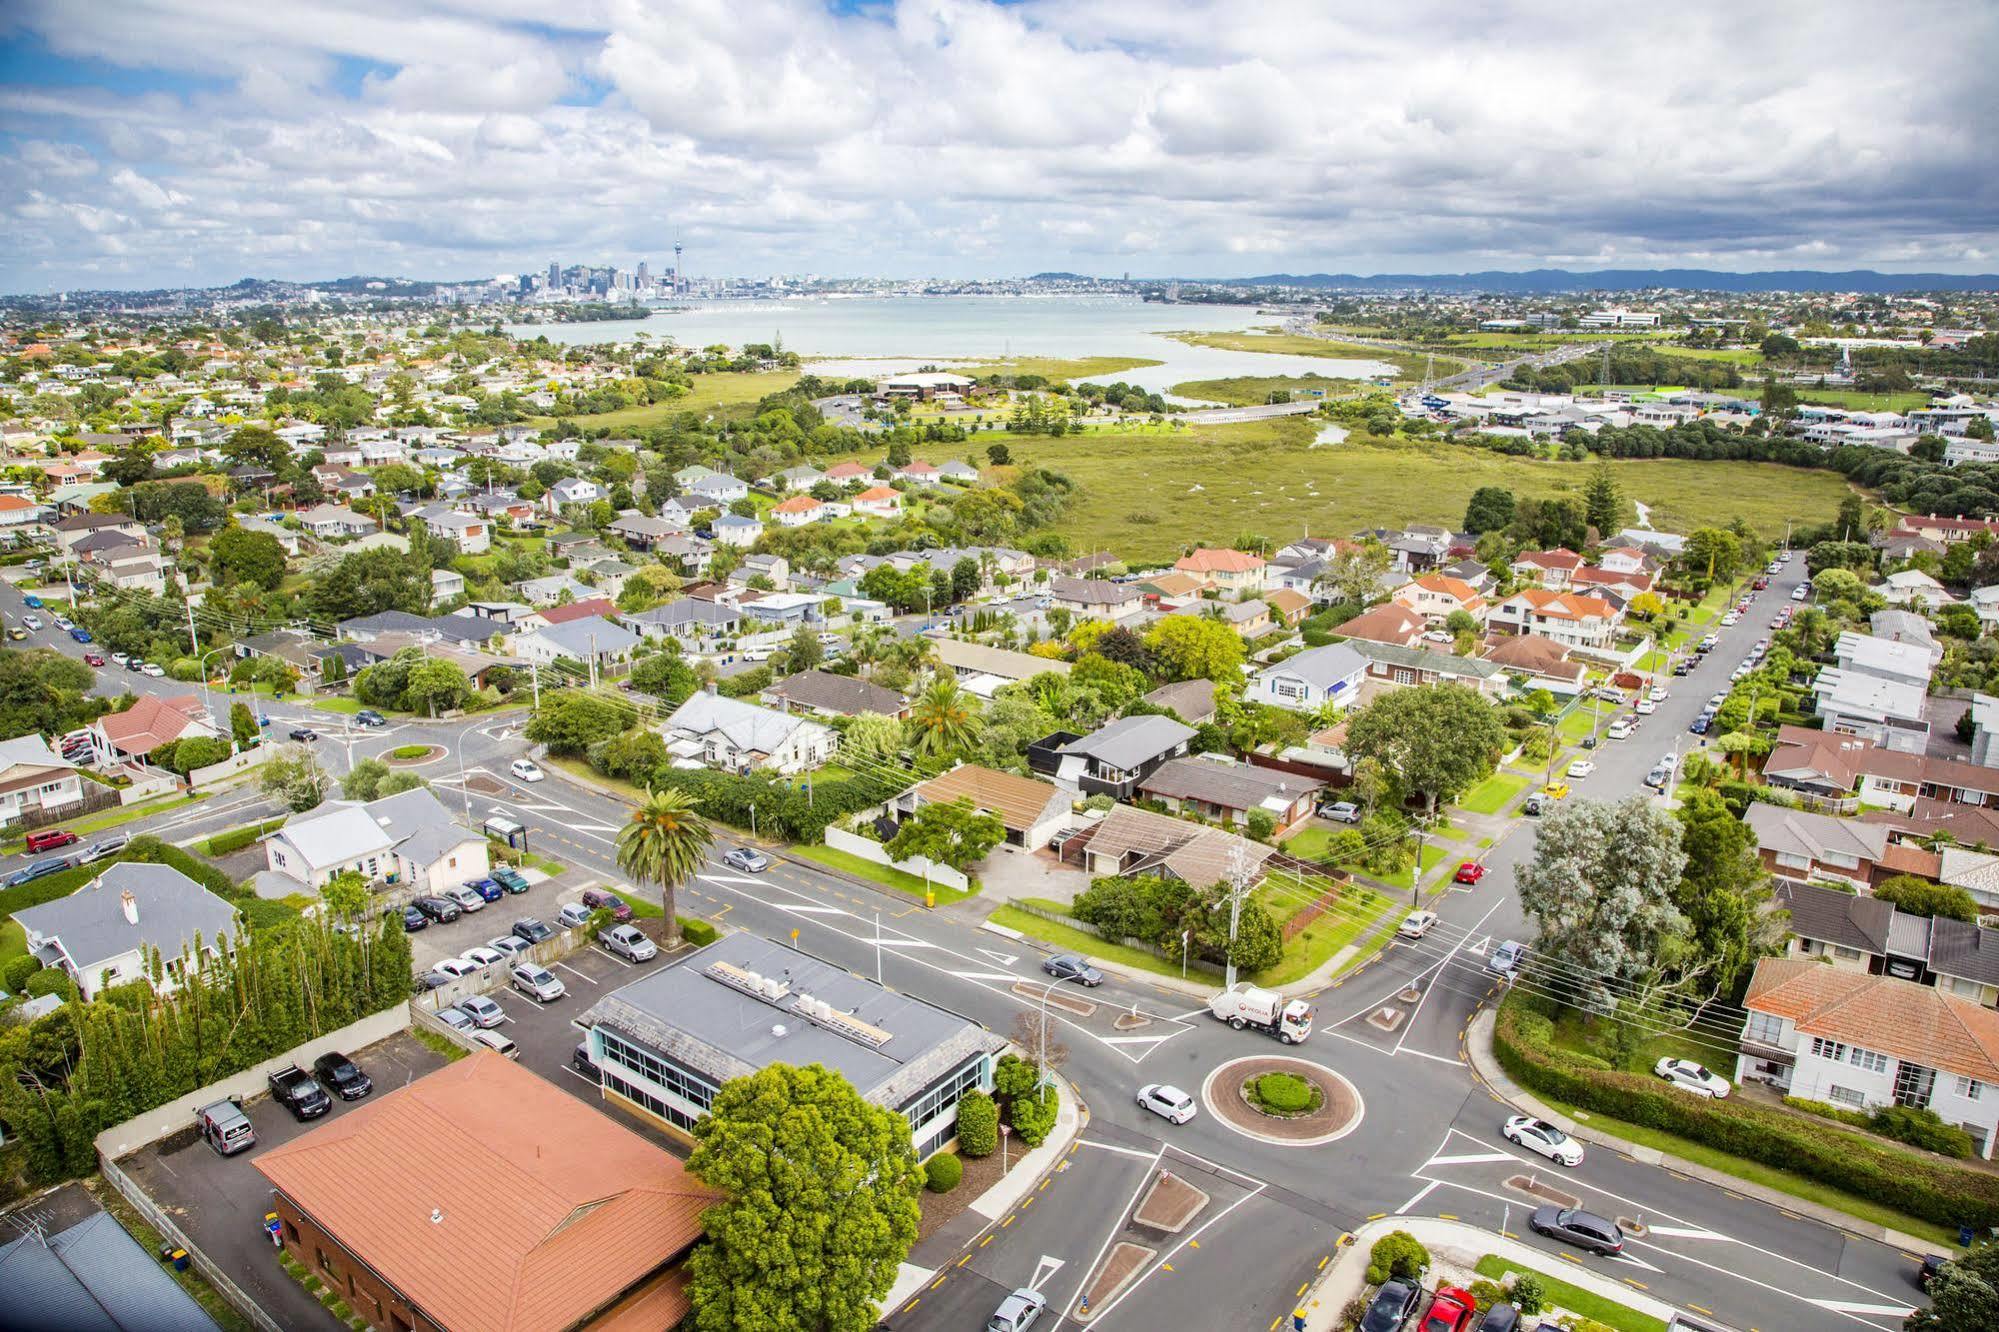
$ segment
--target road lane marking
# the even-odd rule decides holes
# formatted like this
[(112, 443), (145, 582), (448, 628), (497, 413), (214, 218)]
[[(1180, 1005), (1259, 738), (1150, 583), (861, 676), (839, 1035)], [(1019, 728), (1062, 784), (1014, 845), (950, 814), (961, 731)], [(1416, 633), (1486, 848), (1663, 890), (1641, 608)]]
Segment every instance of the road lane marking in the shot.
[(1079, 1139), (1079, 1145), (1089, 1147), (1143, 1160), (1155, 1161), (1158, 1153), (1149, 1153), (1121, 1146), (1089, 1139)]
[(1462, 1164), (1473, 1164), (1503, 1162), (1510, 1162), (1517, 1159), (1511, 1153), (1503, 1152), (1482, 1153), (1447, 1156), (1435, 1156), (1421, 1166), (1418, 1170), (1426, 1170), (1435, 1166)]
[(1806, 1297), (1806, 1302), (1831, 1312), (1851, 1316), (1874, 1315), (1884, 1315), (1902, 1319), (1914, 1311), (1912, 1306), (1904, 1304), (1879, 1304), (1841, 1301)]
[(1000, 973), (972, 971), (954, 971), (947, 973), (960, 979), (982, 981), (1011, 982), (1019, 979), (1013, 975)]
[(1439, 1181), (1430, 1181), (1407, 1201), (1395, 1210), (1395, 1215), (1404, 1215), (1416, 1206), (1438, 1186)]
[(1647, 1237), (1666, 1236), (1693, 1239), (1703, 1239), (1736, 1242), (1734, 1237), (1704, 1229), (1651, 1225), (1646, 1228)]

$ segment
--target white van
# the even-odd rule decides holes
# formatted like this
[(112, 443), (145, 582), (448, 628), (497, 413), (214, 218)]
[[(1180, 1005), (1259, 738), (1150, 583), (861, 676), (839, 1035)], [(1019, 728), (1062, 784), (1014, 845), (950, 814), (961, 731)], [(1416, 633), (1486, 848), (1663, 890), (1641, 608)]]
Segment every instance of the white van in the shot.
[(1612, 740), (1621, 740), (1630, 736), (1635, 728), (1629, 718), (1619, 717), (1611, 723), (1607, 730), (1607, 737)]

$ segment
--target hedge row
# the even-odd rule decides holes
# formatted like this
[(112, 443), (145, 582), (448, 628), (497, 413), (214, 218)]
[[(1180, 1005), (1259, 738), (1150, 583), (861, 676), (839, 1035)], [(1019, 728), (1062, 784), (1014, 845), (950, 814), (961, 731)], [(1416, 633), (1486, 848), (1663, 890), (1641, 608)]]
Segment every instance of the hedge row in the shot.
[(1516, 994), (1499, 1007), (1493, 1049), (1503, 1068), (1521, 1085), (1571, 1105), (1645, 1127), (1662, 1130), (1740, 1158), (1782, 1169), (1941, 1225), (1985, 1228), (1999, 1223), (1999, 1176), (1875, 1143), (1855, 1133), (1828, 1131), (1823, 1125), (1736, 1097), (1717, 1101), (1695, 1098), (1664, 1088), (1657, 1080), (1627, 1073), (1585, 1068), (1560, 1049), (1536, 1041), (1531, 1034), (1540, 1024), (1521, 1021), (1523, 1000)]
[(285, 824), (286, 818), (276, 818), (262, 823), (217, 834), (209, 838), (203, 846), (207, 854), (213, 856), (226, 855), (249, 846), (266, 834), (276, 830)]
[(694, 946), (705, 946), (714, 942), (719, 936), (719, 931), (710, 923), (691, 917), (677, 916), (681, 937)]

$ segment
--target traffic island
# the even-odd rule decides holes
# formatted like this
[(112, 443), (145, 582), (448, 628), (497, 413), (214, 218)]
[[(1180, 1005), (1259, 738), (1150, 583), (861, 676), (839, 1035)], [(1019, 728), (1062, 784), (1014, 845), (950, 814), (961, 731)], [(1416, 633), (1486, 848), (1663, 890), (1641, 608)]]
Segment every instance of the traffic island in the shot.
[(1095, 1013), (1098, 1006), (1095, 1002), (1065, 991), (1028, 981), (1018, 981), (1011, 987), (1013, 992), (1020, 997), (1033, 1000), (1038, 1004), (1043, 1002), (1076, 1016), (1087, 1017)]
[(1071, 1315), (1076, 1321), (1089, 1322), (1095, 1315), (1095, 1311), (1103, 1309), (1120, 1294), (1156, 1255), (1157, 1249), (1130, 1242), (1119, 1242), (1114, 1246), (1085, 1289)]
[(445, 756), (446, 751), (443, 746), (426, 744), (421, 746), (412, 744), (393, 749), (382, 755), (382, 760), (392, 767), (413, 767), (427, 765)]
[(1314, 1146), (1341, 1139), (1360, 1124), (1365, 1109), (1358, 1091), (1345, 1077), (1324, 1066), (1291, 1056), (1267, 1055), (1233, 1060), (1214, 1069), (1203, 1083), (1202, 1097), (1210, 1112), (1227, 1127), (1247, 1137), (1283, 1146)]
[(1185, 1179), (1169, 1171), (1162, 1171), (1154, 1180), (1133, 1215), (1133, 1225), (1164, 1235), (1176, 1234), (1209, 1203), (1209, 1195)]

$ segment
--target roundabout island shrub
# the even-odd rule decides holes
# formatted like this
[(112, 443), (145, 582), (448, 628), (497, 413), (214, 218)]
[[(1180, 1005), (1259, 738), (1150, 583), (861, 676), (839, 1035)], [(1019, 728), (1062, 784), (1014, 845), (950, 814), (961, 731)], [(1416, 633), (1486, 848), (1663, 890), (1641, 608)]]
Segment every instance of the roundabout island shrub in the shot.
[(1317, 1089), (1307, 1080), (1292, 1074), (1280, 1072), (1268, 1072), (1254, 1079), (1249, 1090), (1252, 1102), (1262, 1109), (1281, 1114), (1296, 1114), (1310, 1109), (1318, 1098)]

